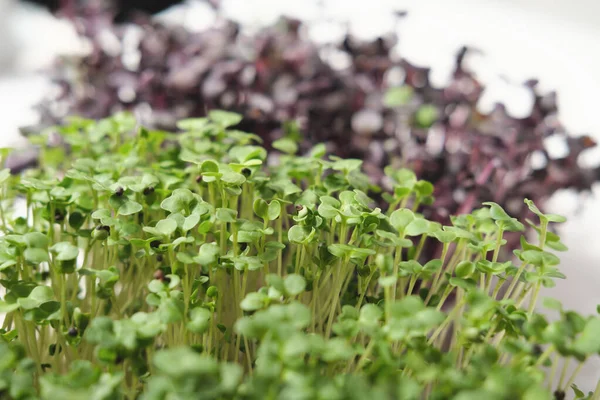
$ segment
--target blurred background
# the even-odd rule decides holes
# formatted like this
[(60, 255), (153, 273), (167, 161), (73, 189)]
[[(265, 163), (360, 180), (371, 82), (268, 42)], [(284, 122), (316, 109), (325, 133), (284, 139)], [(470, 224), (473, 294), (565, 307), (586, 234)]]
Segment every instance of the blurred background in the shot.
[[(539, 80), (537, 87), (541, 94), (556, 91), (560, 122), (573, 134), (586, 134), (600, 141), (600, 121), (598, 107), (600, 59), (600, 2), (592, 0), (561, 0), (550, 2), (542, 0), (431, 0), (374, 0), (367, 2), (356, 0), (289, 1), (285, 0), (223, 0), (218, 11), (211, 2), (187, 0), (167, 9), (167, 3), (149, 11), (160, 11), (156, 18), (170, 26), (179, 26), (194, 32), (207, 30), (220, 19), (229, 18), (239, 23), (242, 31), (248, 34), (275, 23), (281, 15), (302, 19), (307, 37), (318, 43), (340, 43), (347, 33), (360, 40), (373, 40), (384, 34), (396, 33), (398, 42), (393, 49), (415, 66), (431, 68), (429, 78), (433, 87), (445, 87), (451, 81), (457, 51), (464, 45), (476, 48), (464, 62), (486, 89), (476, 103), (481, 113), (491, 113), (498, 102), (503, 103), (508, 114), (515, 118), (524, 118), (531, 114), (535, 98), (523, 83), (532, 78)], [(40, 112), (33, 107), (43, 101), (50, 101), (55, 90), (48, 72), (60, 54), (65, 61), (88, 53), (91, 46), (77, 34), (76, 28), (70, 21), (51, 15), (61, 2), (0, 0), (0, 147), (25, 145), (25, 140), (19, 137), (19, 127), (40, 124)], [(544, 294), (559, 298), (566, 307), (582, 313), (593, 313), (600, 302), (600, 254), (594, 250), (600, 247), (600, 239), (595, 224), (600, 222), (600, 203), (598, 185), (594, 184), (591, 191), (578, 194), (571, 190), (556, 190), (545, 209), (568, 216), (569, 221), (560, 228), (560, 233), (569, 250), (562, 255), (563, 271), (568, 277)], [(600, 369), (600, 362), (594, 360), (579, 378), (583, 390), (593, 390)], [(593, 169), (600, 164), (600, 152), (594, 147), (577, 158), (578, 165)], [(548, 141), (548, 150), (560, 153), (564, 144)], [(132, 20), (135, 14), (123, 14), (120, 18)], [(122, 1), (130, 9), (138, 3)], [(148, 6), (151, 2), (139, 2), (138, 7)], [(340, 59), (342, 69), (347, 60)], [(408, 11), (403, 18), (400, 11)]]

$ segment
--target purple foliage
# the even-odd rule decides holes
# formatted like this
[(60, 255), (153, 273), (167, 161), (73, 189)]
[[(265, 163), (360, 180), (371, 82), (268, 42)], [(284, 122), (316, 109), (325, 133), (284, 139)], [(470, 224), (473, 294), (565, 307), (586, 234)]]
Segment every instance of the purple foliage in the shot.
[[(535, 95), (536, 100), (531, 115), (522, 119), (512, 118), (500, 104), (488, 115), (480, 114), (475, 107), (485, 87), (462, 65), (466, 47), (459, 52), (451, 82), (444, 89), (433, 88), (429, 81), (427, 68), (420, 68), (392, 55), (396, 37), (382, 37), (372, 42), (360, 42), (349, 36), (335, 47), (318, 45), (306, 38), (300, 21), (287, 19), (252, 36), (244, 35), (234, 21), (224, 21), (207, 31), (192, 33), (181, 28), (167, 27), (143, 17), (136, 19), (137, 28), (142, 30), (141, 40), (131, 48), (133, 62), (127, 62), (117, 46), (116, 51), (105, 43), (108, 34), (124, 49), (129, 25), (115, 25), (108, 10), (88, 8), (73, 20), (81, 33), (91, 41), (93, 48), (88, 57), (58, 61), (54, 74), (61, 93), (39, 106), (45, 123), (56, 123), (73, 114), (91, 118), (101, 118), (120, 110), (133, 110), (147, 126), (172, 129), (178, 119), (204, 115), (208, 109), (225, 109), (242, 113), (245, 117), (239, 128), (261, 135), (267, 145), (284, 134), (284, 122), (295, 121), (303, 135), (301, 150), (320, 142), (327, 142), (329, 150), (336, 155), (364, 159), (366, 172), (379, 184), (385, 184), (383, 165), (412, 168), (419, 178), (431, 181), (435, 186), (436, 203), (426, 211), (428, 217), (446, 221), (449, 215), (469, 211), (485, 201), (497, 202), (513, 215), (521, 219), (529, 215), (523, 201), (526, 196), (540, 206), (559, 189), (587, 190), (598, 178), (598, 170), (581, 168), (577, 161), (580, 153), (597, 144), (588, 136), (575, 137), (568, 134), (557, 118), (556, 94), (538, 94), (534, 80), (525, 84)], [(405, 103), (386, 107), (387, 77), (395, 73), (404, 76)], [(543, 140), (553, 135), (564, 138), (569, 153), (561, 159), (550, 159)], [(350, 67), (339, 69), (322, 55), (333, 50), (350, 60)], [(534, 153), (545, 162), (534, 170), (531, 160)]]

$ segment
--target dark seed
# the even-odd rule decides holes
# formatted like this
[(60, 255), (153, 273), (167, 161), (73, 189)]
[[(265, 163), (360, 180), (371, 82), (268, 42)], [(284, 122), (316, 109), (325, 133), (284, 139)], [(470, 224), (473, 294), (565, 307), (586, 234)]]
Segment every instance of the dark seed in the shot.
[(296, 205), (296, 207), (295, 207), (297, 212), (298, 212), (302, 211), (304, 207), (301, 205)]
[(199, 175), (195, 178), (196, 183), (198, 183), (202, 182), (202, 177), (203, 176)]
[(54, 217), (56, 222), (63, 221), (65, 217), (65, 216), (63, 212), (59, 210), (55, 210)]
[(160, 246), (161, 242), (158, 240), (154, 240), (150, 243), (150, 247), (153, 248), (158, 248)]
[(70, 328), (69, 328), (68, 332), (67, 332), (69, 336), (74, 337), (75, 337), (78, 335), (78, 331), (77, 328), (73, 327), (72, 327)]
[(162, 262), (163, 260), (163, 256), (161, 254), (157, 254), (156, 256), (156, 260), (159, 262)]
[(123, 195), (124, 191), (124, 189), (122, 187), (118, 187), (115, 192), (115, 195), (119, 196), (119, 197)]
[(146, 196), (150, 195), (150, 194), (154, 193), (155, 188), (151, 186), (149, 187), (148, 187), (143, 190), (143, 194)]
[(554, 399), (557, 400), (563, 400), (567, 397), (566, 396), (565, 392), (560, 390), (556, 390), (554, 393)]
[(250, 176), (251, 174), (251, 170), (248, 168), (243, 168), (241, 172), (246, 178)]
[(95, 228), (98, 230), (104, 230), (109, 233), (110, 233), (110, 227), (106, 225), (100, 225)]

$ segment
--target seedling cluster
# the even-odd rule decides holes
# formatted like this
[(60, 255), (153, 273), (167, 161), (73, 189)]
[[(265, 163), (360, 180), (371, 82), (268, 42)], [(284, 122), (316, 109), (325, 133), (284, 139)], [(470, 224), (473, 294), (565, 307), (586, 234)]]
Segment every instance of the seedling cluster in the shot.
[[(177, 133), (140, 128), (132, 116), (124, 112), (99, 121), (72, 118), (69, 124), (30, 137), (40, 149), (40, 166), (15, 177), (0, 171), (0, 285), (4, 290), (0, 305), (4, 317), (0, 337), (0, 397), (4, 399), (366, 399), (527, 399), (598, 398), (598, 394), (582, 394), (562, 360), (577, 366), (600, 351), (600, 318), (564, 310), (556, 300), (547, 299), (544, 306), (557, 310), (561, 318), (551, 321), (535, 310), (541, 288), (563, 278), (555, 252), (566, 249), (549, 225), (565, 221), (561, 216), (542, 213), (530, 200), (524, 200), (539, 221), (525, 221), (537, 231), (537, 239), (521, 237), (521, 248), (509, 259), (502, 259), (505, 232), (524, 232), (524, 225), (493, 202), (469, 214), (454, 216), (449, 227), (425, 219), (419, 207), (433, 203), (433, 186), (406, 169), (385, 169), (394, 191), (386, 194), (361, 171), (361, 160), (327, 157), (323, 144), (300, 156), (295, 136), (276, 140), (270, 155), (256, 135), (232, 129), (242, 116), (224, 111), (212, 111), (207, 118), (180, 120)], [(431, 242), (439, 243), (440, 254), (426, 254)]]

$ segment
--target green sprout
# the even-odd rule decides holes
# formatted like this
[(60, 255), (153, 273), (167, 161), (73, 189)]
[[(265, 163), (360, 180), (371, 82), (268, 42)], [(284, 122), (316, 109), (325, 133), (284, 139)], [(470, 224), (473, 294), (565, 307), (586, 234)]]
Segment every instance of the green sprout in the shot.
[[(455, 216), (448, 227), (428, 220), (419, 208), (433, 202), (433, 186), (408, 170), (385, 169), (394, 187), (390, 194), (372, 185), (361, 169), (361, 160), (328, 157), (322, 144), (301, 155), (293, 134), (276, 140), (271, 158), (256, 135), (231, 129), (242, 117), (227, 111), (211, 111), (206, 118), (181, 120), (177, 134), (140, 128), (127, 112), (99, 121), (73, 119), (69, 125), (55, 128), (69, 148), (50, 148), (42, 135), (36, 139), (44, 155), (41, 165), (16, 177), (0, 170), (0, 312), (3, 316), (0, 332), (0, 398), (5, 399), (362, 399), (563, 399), (569, 390), (576, 399), (599, 399), (600, 389), (585, 395), (575, 383), (582, 363), (600, 352), (600, 316), (584, 316), (563, 309), (558, 301), (546, 298), (542, 304), (561, 316), (552, 322), (536, 311), (541, 289), (564, 277), (555, 252), (567, 249), (550, 227), (565, 220), (561, 216), (542, 213), (529, 199), (524, 201), (540, 221), (527, 221), (538, 235), (535, 244), (523, 237), (514, 257), (504, 259), (505, 232), (525, 232), (525, 226), (493, 202), (469, 214)], [(406, 103), (411, 94), (403, 90), (389, 95), (389, 103)], [(419, 114), (423, 126), (433, 124), (436, 114), (425, 108)], [(426, 254), (429, 242), (441, 242), (441, 254)], [(378, 209), (376, 196), (388, 205)], [(15, 207), (24, 202), (24, 213)]]

